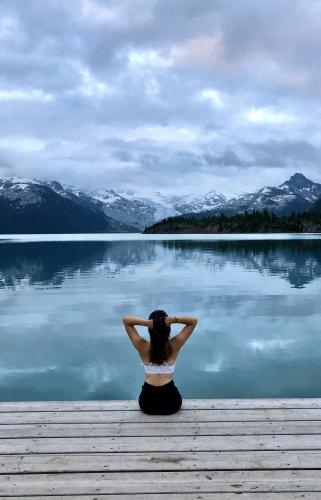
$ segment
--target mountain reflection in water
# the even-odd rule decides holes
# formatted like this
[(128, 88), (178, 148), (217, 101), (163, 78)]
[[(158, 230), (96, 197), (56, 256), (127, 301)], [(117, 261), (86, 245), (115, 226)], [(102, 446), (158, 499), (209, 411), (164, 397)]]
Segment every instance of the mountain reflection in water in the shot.
[[(0, 247), (0, 327), (1, 333), (0, 400), (136, 399), (143, 381), (143, 374), (138, 355), (129, 342), (121, 321), (123, 314), (147, 317), (152, 310), (160, 307), (172, 315), (195, 314), (199, 319), (196, 331), (183, 349), (178, 359), (175, 380), (184, 397), (320, 397), (319, 367), (321, 351), (319, 299), (321, 288), (321, 239), (200, 241), (192, 240), (166, 240), (2, 243)], [(146, 329), (138, 327), (139, 331), (148, 338)], [(173, 324), (172, 333), (177, 333), (180, 327)]]

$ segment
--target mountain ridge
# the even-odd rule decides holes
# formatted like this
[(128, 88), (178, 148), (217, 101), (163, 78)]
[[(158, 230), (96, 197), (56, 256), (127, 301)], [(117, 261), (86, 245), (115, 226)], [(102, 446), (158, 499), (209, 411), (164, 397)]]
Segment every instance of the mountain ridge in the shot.
[(106, 215), (98, 201), (92, 200), (82, 193), (78, 197), (74, 192), (66, 193), (62, 185), (55, 180), (53, 185), (36, 180), (30, 181), (30, 179), (15, 178), (14, 180), (0, 179), (0, 234), (61, 233), (107, 232), (136, 232), (137, 228), (120, 222)]
[[(71, 232), (140, 232), (157, 221), (173, 216), (188, 215), (198, 218), (222, 213), (228, 215), (247, 212), (253, 210), (274, 212), (278, 215), (286, 215), (309, 210), (316, 201), (321, 198), (321, 184), (312, 181), (297, 171), (288, 179), (278, 186), (264, 186), (258, 190), (229, 198), (213, 189), (203, 195), (163, 194), (158, 191), (143, 194), (130, 190), (117, 190), (110, 188), (84, 189), (54, 180), (17, 177), (6, 177), (0, 180), (0, 232), (7, 232), (10, 228), (9, 220), (14, 221), (15, 229), (32, 225), (28, 217), (34, 221), (33, 227), (37, 227), (42, 233), (48, 226), (56, 230), (46, 232), (66, 232), (69, 226)], [(51, 201), (46, 204), (44, 200), (49, 197)], [(47, 225), (45, 212), (47, 210)], [(37, 220), (39, 226), (34, 226)], [(39, 216), (43, 221), (41, 225)], [(69, 225), (64, 223), (69, 220)]]

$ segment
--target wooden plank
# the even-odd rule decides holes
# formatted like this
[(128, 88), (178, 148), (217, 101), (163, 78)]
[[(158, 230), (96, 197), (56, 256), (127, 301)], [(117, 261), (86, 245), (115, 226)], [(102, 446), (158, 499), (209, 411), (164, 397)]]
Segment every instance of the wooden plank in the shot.
[[(117, 500), (213, 500), (240, 500), (240, 493), (223, 493), (183, 493), (164, 495), (163, 493), (159, 494), (123, 494), (117, 495)], [(283, 490), (281, 499), (279, 493), (257, 493), (253, 492), (249, 493), (243, 492), (241, 496), (242, 500), (320, 500), (320, 492), (312, 492), (300, 491), (299, 493), (295, 492), (284, 492)], [(24, 496), (24, 498), (38, 500), (57, 500), (61, 499), (80, 500), (110, 500), (111, 496), (107, 494), (96, 494), (92, 495), (65, 495), (36, 496)], [(0, 496), (0, 500), (21, 500), (21, 497), (14, 496), (6, 497)]]
[(152, 492), (161, 494), (214, 492), (218, 493), (239, 492), (287, 492), (310, 491), (321, 492), (321, 471), (311, 470), (273, 471), (269, 470), (261, 471), (202, 471), (194, 472), (140, 473), (130, 474), (126, 473), (118, 474), (85, 473), (71, 474), (38, 474), (4, 475), (0, 484), (0, 496), (13, 494), (17, 496), (54, 494), (58, 495), (103, 493), (108, 494), (134, 493), (139, 494)]
[(152, 437), (124, 437), (120, 436), (110, 437), (94, 437), (84, 438), (74, 437), (66, 439), (62, 438), (6, 439), (1, 439), (1, 454), (69, 453), (114, 452), (116, 461), (118, 452), (166, 452), (221, 451), (244, 450), (321, 450), (321, 434), (317, 435), (292, 435), (228, 436), (180, 436), (160, 436), (156, 439)]
[(321, 451), (308, 450), (306, 451), (266, 451), (192, 452), (187, 454), (178, 452), (163, 453), (159, 452), (147, 453), (127, 453), (53, 454), (4, 455), (0, 455), (0, 474), (79, 472), (153, 471), (205, 470), (278, 469), (321, 469)]
[(243, 498), (279, 498), (291, 500), (296, 498), (315, 499), (321, 497), (321, 399), (305, 400), (186, 400), (189, 407), (171, 416), (148, 416), (137, 409), (137, 401), (47, 402), (5, 403), (0, 404), (0, 498), (46, 498), (101, 499), (116, 495), (118, 499), (169, 499), (216, 498), (220, 500), (235, 498), (241, 494)]
[(0, 425), (0, 439), (5, 438), (10, 438), (14, 439), (18, 438), (57, 437), (91, 437), (100, 436), (104, 437), (113, 436), (172, 436), (187, 436), (204, 435), (208, 436), (217, 435), (230, 435), (299, 434), (321, 434), (321, 423), (318, 421), (284, 421), (280, 422), (276, 421), (260, 422), (235, 422), (196, 422), (192, 423), (180, 422), (172, 422), (170, 426), (166, 423), (156, 423), (152, 422), (144, 423), (132, 423), (128, 422), (125, 426), (121, 423), (106, 423), (84, 424), (79, 423), (71, 424), (57, 423), (41, 424), (12, 424)]
[(114, 410), (98, 411), (52, 412), (4, 412), (0, 414), (0, 424), (27, 423), (81, 423), (112, 422), (147, 422), (184, 422), (229, 421), (267, 421), (272, 420), (276, 421), (297, 420), (305, 421), (308, 420), (317, 420), (321, 422), (321, 409), (289, 409), (267, 409), (245, 410), (233, 411), (235, 410), (181, 410), (173, 415), (147, 415), (139, 411)]
[[(87, 401), (34, 401), (0, 402), (0, 412), (37, 411), (81, 411), (124, 410), (135, 410), (139, 409), (137, 400), (91, 400)], [(237, 410), (241, 409), (290, 408), (321, 408), (321, 398), (277, 398), (257, 399), (183, 399), (182, 409), (226, 409)]]

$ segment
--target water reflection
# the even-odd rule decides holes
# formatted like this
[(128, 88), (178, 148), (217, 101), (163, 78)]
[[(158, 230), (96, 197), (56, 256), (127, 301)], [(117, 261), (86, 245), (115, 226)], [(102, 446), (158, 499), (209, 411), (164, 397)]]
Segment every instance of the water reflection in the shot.
[[(198, 327), (190, 342), (185, 345), (178, 361), (175, 379), (185, 397), (321, 397), (321, 385), (318, 375), (321, 351), (319, 299), (321, 288), (321, 240), (195, 241), (189, 240), (140, 241), (10, 243), (0, 244), (0, 396), (0, 400), (123, 399), (136, 398), (144, 378), (138, 356), (124, 332), (121, 319), (125, 313), (147, 317), (151, 310), (162, 307), (170, 314), (195, 314), (199, 319)], [(146, 329), (139, 327), (141, 334), (146, 335)], [(173, 325), (173, 334), (180, 329)]]
[(321, 240), (265, 240), (213, 241), (162, 241), (164, 247), (175, 251), (178, 260), (186, 258), (205, 265), (211, 270), (221, 269), (229, 263), (239, 265), (250, 271), (251, 270), (272, 275), (278, 275), (290, 282), (292, 286), (300, 288), (317, 278), (321, 278)]
[(321, 277), (321, 240), (215, 241), (164, 241), (137, 241), (91, 242), (11, 243), (0, 245), (0, 287), (12, 287), (23, 282), (33, 285), (37, 284), (59, 286), (67, 278), (76, 273), (89, 272), (100, 265), (100, 271), (116, 278), (123, 268), (148, 264), (169, 256), (171, 261), (166, 260), (166, 264), (181, 268), (185, 263), (203, 267), (212, 272), (222, 270), (229, 264), (241, 266), (250, 271), (278, 275), (289, 282), (293, 287), (300, 288)]
[(138, 265), (153, 259), (154, 252), (153, 245), (149, 245), (148, 242), (132, 242), (120, 241), (111, 243), (99, 242), (61, 242), (19, 243), (9, 243), (0, 245), (0, 287), (12, 287), (26, 281), (31, 285), (39, 284), (46, 285), (61, 285), (65, 279), (77, 273), (89, 272), (102, 263), (102, 269), (111, 276), (116, 276), (121, 269), (130, 265)]

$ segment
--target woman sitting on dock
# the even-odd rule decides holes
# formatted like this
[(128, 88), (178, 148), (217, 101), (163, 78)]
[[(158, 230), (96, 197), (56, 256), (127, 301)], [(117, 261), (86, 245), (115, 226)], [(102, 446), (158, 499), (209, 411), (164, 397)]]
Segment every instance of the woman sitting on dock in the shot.
[[(182, 398), (173, 380), (173, 374), (177, 357), (180, 350), (183, 345), (191, 335), (197, 323), (197, 319), (193, 317), (170, 317), (164, 310), (155, 310), (149, 316), (148, 320), (141, 319), (136, 317), (124, 316), (123, 322), (128, 335), (141, 357), (145, 372), (145, 381), (139, 397), (139, 406), (144, 413), (151, 414), (161, 414), (166, 415), (175, 413), (180, 409), (182, 402)], [(150, 337), (150, 341), (145, 340), (136, 330), (135, 325), (139, 325), (148, 327)], [(171, 323), (181, 323), (185, 325), (181, 332), (171, 338)]]

